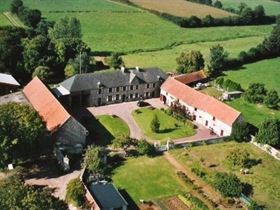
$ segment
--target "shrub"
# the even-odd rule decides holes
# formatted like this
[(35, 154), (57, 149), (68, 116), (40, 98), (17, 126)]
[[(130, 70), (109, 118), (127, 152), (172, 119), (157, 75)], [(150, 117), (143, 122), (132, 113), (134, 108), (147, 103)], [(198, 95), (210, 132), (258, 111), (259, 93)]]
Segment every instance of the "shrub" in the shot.
[(248, 162), (250, 154), (249, 155), (248, 151), (240, 149), (233, 149), (233, 150), (229, 152), (230, 153), (226, 156), (226, 160), (231, 167), (237, 166), (244, 167), (245, 167), (247, 162)]
[(265, 88), (264, 84), (258, 83), (251, 83), (248, 88), (245, 92), (244, 96), (247, 101), (251, 103), (262, 103), (264, 100), (265, 94), (266, 96), (267, 90)]
[(231, 137), (238, 142), (246, 141), (249, 139), (249, 135), (250, 131), (249, 128), (248, 123), (247, 123), (243, 121), (244, 122), (235, 123), (233, 126), (232, 130)]
[(203, 201), (202, 201), (198, 198), (189, 193), (188, 193), (184, 195), (180, 195), (177, 197), (187, 205), (189, 205), (189, 203), (191, 203), (191, 207), (193, 207), (190, 209), (206, 210), (208, 210), (207, 204), (206, 206)]
[(191, 171), (199, 177), (201, 178), (205, 178), (206, 174), (204, 170), (200, 167), (199, 166), (195, 166), (191, 168)]
[(243, 189), (243, 186), (241, 182), (236, 175), (232, 174), (224, 173), (216, 173), (214, 179), (214, 187), (225, 197), (239, 197)]
[(158, 115), (154, 115), (154, 117), (151, 122), (150, 125), (151, 130), (156, 133), (158, 133), (159, 132), (160, 124), (159, 120), (157, 116)]
[(84, 187), (79, 178), (75, 178), (77, 179), (73, 179), (67, 184), (66, 195), (66, 201), (72, 204), (77, 207), (82, 206), (85, 202), (85, 194), (86, 192)]
[(268, 92), (264, 99), (264, 101), (265, 105), (269, 108), (275, 109), (278, 108), (278, 104), (280, 101), (278, 94), (279, 93), (275, 90), (272, 90)]
[(50, 71), (49, 67), (45, 66), (38, 66), (34, 71), (32, 74), (32, 76), (33, 78), (37, 76), (38, 77), (43, 81), (45, 81), (50, 75)]
[(137, 151), (139, 155), (146, 155), (150, 156), (154, 154), (155, 151), (153, 145), (152, 145), (145, 140), (143, 139), (141, 140), (139, 140), (136, 147)]
[(257, 142), (263, 144), (268, 144), (272, 146), (275, 146), (280, 145), (280, 120), (276, 119), (267, 119), (269, 120), (265, 120), (261, 125), (257, 134), (256, 139)]
[(121, 135), (117, 137), (112, 141), (112, 147), (115, 148), (120, 148), (129, 147), (127, 146), (131, 145), (132, 141), (129, 137), (124, 135)]

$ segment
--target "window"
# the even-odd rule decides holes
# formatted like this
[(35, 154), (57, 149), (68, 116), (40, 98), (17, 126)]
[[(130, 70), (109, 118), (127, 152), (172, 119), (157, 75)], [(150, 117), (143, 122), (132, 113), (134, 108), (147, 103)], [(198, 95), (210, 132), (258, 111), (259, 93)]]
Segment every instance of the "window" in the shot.
[(102, 93), (102, 89), (99, 89), (98, 92), (98, 94), (101, 94)]
[(123, 90), (124, 91), (126, 91), (126, 87), (124, 85)]
[(113, 92), (112, 91), (112, 88), (109, 88), (109, 93)]
[(147, 88), (149, 88), (149, 84), (147, 84)]
[(119, 100), (119, 95), (117, 94), (116, 96), (116, 100)]
[(156, 86), (156, 83), (153, 83), (153, 88), (157, 87)]
[(195, 106), (194, 110), (197, 111), (197, 108)]
[(138, 93), (136, 93), (135, 96), (135, 98), (138, 98)]
[(110, 102), (112, 101), (112, 96), (108, 96), (107, 101)]
[(116, 92), (119, 92), (119, 87), (117, 87), (116, 90)]
[(130, 99), (134, 98), (133, 97), (133, 94), (130, 94)]
[(138, 85), (137, 86), (136, 84), (135, 89), (138, 90)]
[(146, 92), (145, 95), (147, 98), (149, 96), (149, 92)]
[(133, 90), (133, 86), (130, 86), (130, 90)]
[(215, 117), (213, 115), (213, 121), (215, 121)]

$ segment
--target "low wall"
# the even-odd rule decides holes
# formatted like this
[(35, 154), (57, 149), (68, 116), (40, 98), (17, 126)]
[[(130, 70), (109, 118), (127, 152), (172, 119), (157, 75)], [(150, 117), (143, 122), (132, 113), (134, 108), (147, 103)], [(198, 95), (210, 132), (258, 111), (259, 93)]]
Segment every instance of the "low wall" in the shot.
[(252, 137), (252, 139), (250, 143), (251, 143), (267, 153), (273, 157), (278, 160), (280, 160), (280, 151), (279, 151), (273, 147), (269, 145), (265, 144), (262, 144), (258, 143), (255, 141), (255, 137)]

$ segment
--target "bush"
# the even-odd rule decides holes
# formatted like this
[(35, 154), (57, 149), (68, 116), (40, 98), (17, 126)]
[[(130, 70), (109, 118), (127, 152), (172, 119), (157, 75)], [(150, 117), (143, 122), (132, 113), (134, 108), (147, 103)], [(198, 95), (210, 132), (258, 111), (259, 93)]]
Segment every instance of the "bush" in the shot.
[(248, 162), (250, 154), (249, 155), (248, 151), (239, 149), (233, 149), (233, 150), (229, 152), (230, 153), (226, 156), (226, 160), (231, 167), (239, 166), (242, 167), (246, 167), (246, 163)]
[(123, 135), (121, 135), (117, 137), (112, 141), (112, 147), (115, 148), (124, 148), (130, 146), (132, 143), (132, 139), (130, 139), (130, 137)]
[(204, 210), (208, 210), (207, 204), (206, 206), (203, 201), (202, 201), (198, 198), (189, 193), (185, 194), (187, 195), (180, 195), (177, 197), (187, 205), (189, 205), (189, 201), (191, 204), (191, 209)]
[(264, 100), (265, 94), (266, 96), (267, 90), (265, 88), (264, 84), (258, 83), (251, 83), (248, 88), (245, 92), (244, 97), (248, 102), (253, 103), (262, 103)]
[(239, 197), (243, 189), (243, 186), (241, 182), (236, 175), (232, 174), (224, 173), (216, 173), (214, 179), (214, 187), (225, 197)]
[(75, 178), (77, 179), (73, 179), (67, 184), (66, 195), (66, 201), (72, 204), (77, 207), (78, 207), (82, 206), (85, 202), (85, 194), (86, 192), (84, 187), (79, 178)]
[(33, 78), (37, 76), (38, 77), (43, 81), (45, 81), (50, 75), (50, 71), (49, 67), (45, 66), (38, 66), (34, 71), (32, 74), (32, 76)]
[(276, 146), (280, 145), (280, 120), (276, 119), (269, 119), (267, 120), (266, 120), (262, 123), (256, 136), (256, 141), (259, 143), (264, 144), (268, 144), (272, 146)]
[(150, 156), (154, 154), (155, 151), (153, 145), (152, 145), (145, 140), (143, 139), (141, 140), (139, 140), (136, 147), (137, 151), (139, 155), (146, 155)]
[(234, 124), (232, 128), (231, 138), (237, 141), (238, 142), (247, 141), (249, 138), (250, 131), (249, 128), (248, 123), (247, 123), (243, 121), (244, 122), (239, 122)]
[(151, 122), (150, 125), (151, 130), (156, 133), (158, 133), (159, 132), (160, 124), (159, 120), (157, 116), (158, 115), (154, 115), (154, 117)]
[(279, 93), (275, 90), (272, 90), (268, 92), (264, 99), (264, 101), (265, 105), (269, 108), (275, 109), (278, 108), (278, 104), (280, 101), (278, 94)]

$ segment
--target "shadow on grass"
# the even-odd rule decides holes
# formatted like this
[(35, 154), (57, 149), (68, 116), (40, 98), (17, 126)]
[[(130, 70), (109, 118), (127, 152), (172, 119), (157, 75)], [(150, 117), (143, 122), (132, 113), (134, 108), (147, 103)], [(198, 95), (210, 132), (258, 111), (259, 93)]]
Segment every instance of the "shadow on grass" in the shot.
[(124, 198), (128, 203), (128, 209), (131, 210), (140, 210), (140, 209), (128, 193), (125, 189), (119, 189), (119, 191)]
[(168, 129), (163, 129), (158, 131), (159, 134), (169, 133), (174, 131), (178, 129), (179, 128), (166, 128)]

